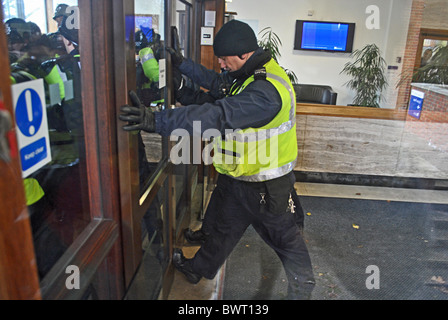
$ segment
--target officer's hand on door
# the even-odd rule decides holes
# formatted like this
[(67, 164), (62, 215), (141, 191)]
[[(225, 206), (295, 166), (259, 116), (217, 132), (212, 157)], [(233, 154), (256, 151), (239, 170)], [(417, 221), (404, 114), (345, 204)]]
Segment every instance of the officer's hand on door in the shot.
[(175, 67), (173, 69), (173, 82), (175, 94), (175, 96), (178, 100), (181, 97), (185, 89), (185, 81), (180, 71)]
[(176, 50), (170, 47), (167, 47), (166, 50), (171, 56), (171, 61), (173, 65), (173, 66), (178, 67), (181, 65), (184, 59), (184, 57), (181, 51), (180, 50)]
[(140, 102), (140, 100), (135, 92), (133, 90), (129, 93), (132, 105), (125, 105), (120, 107), (122, 114), (119, 115), (119, 119), (123, 121), (127, 121), (129, 123), (127, 125), (123, 126), (123, 130), (128, 131), (142, 130), (148, 132), (155, 132), (155, 118), (154, 114), (150, 109)]

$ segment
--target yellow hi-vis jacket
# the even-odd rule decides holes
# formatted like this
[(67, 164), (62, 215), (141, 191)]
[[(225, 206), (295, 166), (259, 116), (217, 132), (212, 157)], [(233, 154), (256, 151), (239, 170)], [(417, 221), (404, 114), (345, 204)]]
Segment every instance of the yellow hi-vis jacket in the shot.
[(139, 55), (140, 59), (143, 69), (145, 76), (151, 81), (147, 84), (144, 86), (149, 88), (149, 87), (152, 82), (158, 82), (159, 80), (159, 66), (158, 62), (155, 57), (152, 49), (148, 47), (141, 50), (140, 49)]
[(37, 180), (33, 178), (27, 178), (23, 180), (23, 181), (25, 189), (26, 203), (29, 206), (35, 203), (41, 199), (45, 194), (42, 188)]
[[(272, 58), (264, 67), (266, 71), (266, 80), (272, 83), (279, 93), (282, 101), (282, 107), (280, 111), (272, 121), (263, 127), (238, 130), (215, 139), (213, 163), (217, 171), (243, 181), (254, 182), (266, 181), (280, 177), (292, 171), (295, 166), (298, 152), (296, 130), (295, 104), (296, 99), (292, 84), (284, 71)], [(254, 81), (254, 74), (240, 86), (234, 85), (230, 91), (230, 95), (236, 95), (243, 91), (247, 85)]]
[(65, 97), (65, 93), (64, 80), (67, 81), (67, 77), (64, 72), (60, 69), (59, 65), (55, 63), (55, 64), (49, 73), (44, 76), (45, 81), (49, 84), (58, 84), (59, 86), (60, 97), (62, 101)]

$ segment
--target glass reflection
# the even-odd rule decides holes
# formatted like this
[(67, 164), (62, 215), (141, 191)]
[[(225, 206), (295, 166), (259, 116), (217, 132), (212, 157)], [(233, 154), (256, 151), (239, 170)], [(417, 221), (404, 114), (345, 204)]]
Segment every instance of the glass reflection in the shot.
[[(133, 39), (135, 44), (136, 92), (141, 102), (148, 108), (155, 112), (165, 109), (165, 86), (159, 77), (159, 66), (164, 63), (163, 53), (164, 49), (164, 0), (134, 0), (134, 17), (127, 17), (127, 28), (132, 31)], [(166, 233), (163, 218), (166, 214), (167, 207), (165, 194), (167, 186), (165, 182), (145, 213), (140, 223), (141, 229), (142, 262), (126, 295), (126, 299), (157, 299), (160, 291), (164, 272), (168, 264), (169, 257), (164, 237)], [(164, 142), (159, 134), (140, 131), (138, 137), (140, 192), (144, 193), (162, 168), (164, 157)]]
[[(3, 1), (3, 3), (10, 62), (10, 75), (13, 91), (16, 84), (30, 84), (35, 80), (40, 80), (44, 87), (50, 146), (51, 161), (38, 170), (31, 170), (24, 178), (25, 192), (30, 215), (39, 276), (44, 277), (74, 240), (91, 220), (88, 205), (83, 117), (81, 93), (81, 73), (78, 28), (71, 26), (67, 27), (69, 18), (76, 22), (79, 17), (78, 8), (54, 2), (55, 10), (53, 15), (48, 18), (45, 9), (45, 1), (24, 0), (10, 1)], [(69, 1), (69, 5), (77, 5), (77, 1)], [(17, 114), (15, 118), (28, 115)]]
[(434, 55), (436, 52), (442, 48), (446, 47), (448, 42), (447, 40), (425, 39), (424, 38), (422, 53), (420, 67), (426, 66), (430, 61), (434, 59)]
[(142, 262), (128, 291), (125, 298), (131, 300), (135, 299), (152, 300), (157, 300), (161, 289), (163, 276), (169, 261), (168, 247), (164, 245), (164, 230), (167, 226), (163, 218), (167, 216), (167, 200), (166, 198), (167, 182), (165, 181), (142, 220), (141, 222), (142, 234), (142, 247), (143, 255)]
[(446, 84), (448, 79), (446, 70), (447, 70), (446, 66), (448, 59), (448, 51), (447, 40), (425, 39), (424, 38), (422, 50), (422, 54), (420, 60), (420, 67), (416, 69), (414, 74), (413, 81), (418, 82), (441, 84)]
[(184, 56), (187, 57), (191, 57), (191, 45), (190, 36), (191, 32), (190, 31), (191, 7), (180, 1), (176, 1), (176, 25), (178, 32), (179, 41), (179, 45), (181, 49)]
[[(158, 0), (147, 1), (145, 0), (135, 0), (135, 27), (134, 38), (135, 42), (136, 80), (136, 91), (142, 103), (156, 112), (164, 109), (164, 95), (163, 84), (159, 83), (159, 65), (163, 52), (163, 33), (164, 1)], [(140, 132), (138, 137), (139, 149), (139, 159), (140, 185), (142, 192), (149, 179), (156, 170), (159, 163), (163, 158), (161, 137), (157, 134), (152, 133)]]

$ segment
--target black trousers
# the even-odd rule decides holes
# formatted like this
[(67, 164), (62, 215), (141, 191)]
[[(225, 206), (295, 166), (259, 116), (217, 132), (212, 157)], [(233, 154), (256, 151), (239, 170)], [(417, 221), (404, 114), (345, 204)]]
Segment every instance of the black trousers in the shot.
[(294, 215), (288, 208), (289, 195), (293, 187), (293, 178), (289, 175), (270, 184), (242, 182), (224, 175), (220, 175), (206, 212), (206, 225), (202, 227), (208, 234), (207, 239), (191, 261), (191, 265), (194, 271), (209, 279), (213, 279), (219, 269), (228, 257), (243, 235), (250, 224), (261, 237), (278, 255), (284, 267), (288, 280), (288, 297), (292, 299), (309, 297), (314, 286), (314, 279), (310, 257), (305, 243), (302, 237)]

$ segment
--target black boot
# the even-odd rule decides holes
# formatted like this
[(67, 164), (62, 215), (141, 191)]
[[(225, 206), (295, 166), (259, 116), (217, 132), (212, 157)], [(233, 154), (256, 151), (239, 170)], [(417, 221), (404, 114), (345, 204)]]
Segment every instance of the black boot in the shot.
[(185, 258), (181, 249), (174, 249), (173, 258), (173, 263), (177, 270), (183, 273), (186, 277), (189, 282), (193, 284), (197, 284), (200, 280), (202, 276), (194, 272), (191, 267), (190, 260)]
[(200, 245), (204, 244), (207, 237), (207, 234), (200, 229), (201, 230), (195, 231), (193, 231), (189, 228), (184, 230), (184, 235), (186, 240), (191, 244), (198, 244)]
[(288, 286), (288, 292), (287, 299), (290, 300), (310, 300), (311, 298), (312, 292), (315, 286), (315, 282), (314, 279), (312, 280), (307, 281), (304, 283), (300, 284), (297, 282), (290, 282)]

